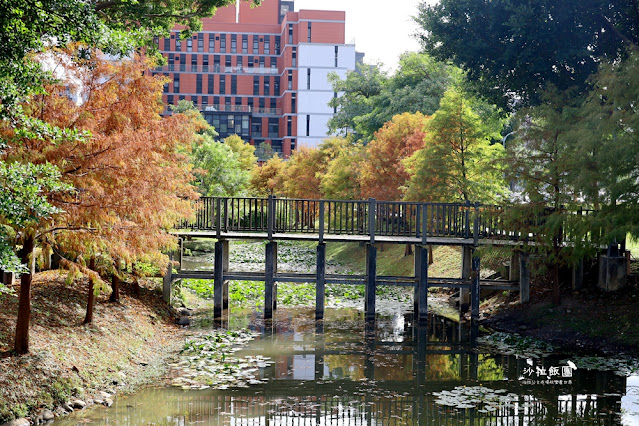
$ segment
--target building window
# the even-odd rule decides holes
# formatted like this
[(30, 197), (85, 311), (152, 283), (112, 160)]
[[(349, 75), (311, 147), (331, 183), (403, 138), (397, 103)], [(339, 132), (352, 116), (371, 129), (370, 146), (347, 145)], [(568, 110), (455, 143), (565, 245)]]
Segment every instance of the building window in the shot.
[(231, 37), (231, 53), (237, 53), (237, 36), (236, 34), (232, 34)]
[(236, 95), (237, 93), (237, 77), (236, 75), (232, 75), (231, 78), (231, 93), (232, 95)]
[(311, 70), (309, 67), (307, 70), (307, 90), (310, 90), (311, 88)]
[(335, 46), (335, 58), (334, 56), (335, 64), (334, 62), (336, 68), (337, 66), (338, 68), (338, 48), (339, 50), (338, 46)]
[(193, 41), (192, 38), (189, 38), (186, 40), (187, 52), (192, 52), (193, 45)]
[(186, 54), (180, 54), (180, 67), (179, 67), (182, 72), (186, 71)]
[(288, 90), (292, 90), (293, 88), (293, 72), (292, 70), (288, 70), (288, 84), (287, 86)]
[(229, 55), (228, 54), (225, 58), (225, 67), (228, 69), (224, 71), (227, 72), (229, 72), (228, 68), (230, 68), (232, 64), (231, 63), (231, 56)]
[(169, 105), (173, 105), (174, 99), (173, 95), (168, 95), (167, 98), (167, 104)]
[(164, 38), (164, 49), (165, 51), (169, 51), (170, 49), (170, 38), (166, 37), (168, 38)]
[(261, 56), (259, 59), (259, 65), (260, 69), (263, 69), (265, 66), (265, 57)]
[(175, 74), (174, 77), (173, 92), (175, 93), (179, 93), (180, 91), (180, 76), (179, 74)]
[(264, 96), (270, 96), (270, 76), (265, 76), (264, 79)]
[(244, 136), (248, 136), (249, 132), (249, 117), (248, 115), (245, 115), (241, 116), (241, 134)]
[(296, 67), (297, 65), (297, 51), (296, 47), (292, 47), (292, 67)]
[(182, 42), (179, 35), (176, 36), (175, 49), (177, 51), (181, 51), (182, 49)]
[(198, 37), (198, 52), (203, 52), (204, 50), (204, 35), (203, 33), (199, 33), (197, 37)]
[(277, 58), (274, 56), (273, 55), (270, 59), (270, 68), (275, 69), (277, 68)]
[(289, 44), (293, 44), (293, 24), (289, 24), (288, 29), (288, 42)]
[(220, 72), (220, 57), (219, 55), (215, 55), (214, 58), (214, 67), (213, 72)]
[(269, 118), (268, 131), (268, 137), (271, 138), (275, 138), (279, 137), (279, 119), (277, 118)]
[(310, 136), (310, 115), (306, 115), (306, 136)]
[(287, 136), (292, 136), (292, 118), (293, 117), (289, 116), (287, 118)]
[(214, 78), (215, 76), (211, 74), (209, 74), (208, 77), (208, 85), (207, 90), (208, 94), (213, 94), (215, 93), (214, 88)]
[(257, 120), (251, 122), (251, 136), (254, 138), (261, 138), (262, 136), (262, 124), (261, 119), (255, 119)]
[(261, 97), (258, 100), (258, 105), (261, 110), (264, 110), (265, 108), (265, 98)]
[(208, 67), (209, 63), (209, 55), (203, 55), (203, 67), (202, 72), (208, 73), (207, 72), (209, 71)]
[(275, 52), (273, 52), (277, 55), (280, 55), (280, 36), (275, 36)]
[(197, 55), (191, 55), (191, 72), (197, 72)]
[(270, 36), (265, 36), (264, 39), (264, 51), (263, 53), (267, 55), (270, 54)]
[(296, 113), (296, 95), (294, 92), (291, 96), (291, 111), (292, 113)]
[(270, 101), (270, 108), (273, 110), (275, 110), (277, 106), (276, 105), (276, 100), (275, 98), (271, 98)]
[(280, 78), (279, 76), (275, 76), (274, 79), (274, 91), (273, 95), (276, 96), (280, 96)]
[(226, 76), (222, 75), (220, 77), (220, 83), (219, 92), (220, 94), (224, 94), (226, 93), (225, 82), (225, 77)]
[(214, 53), (215, 51), (215, 35), (213, 34), (209, 34), (209, 46), (208, 48), (209, 52)]
[(253, 89), (253, 95), (258, 96), (259, 96), (259, 76), (254, 76)]
[(226, 53), (226, 34), (221, 34), (220, 37), (220, 52), (222, 53)]
[(200, 74), (199, 73), (196, 77), (196, 93), (202, 93), (202, 75)]
[(247, 54), (248, 52), (248, 35), (243, 35), (242, 38), (242, 52), (243, 54)]
[(173, 53), (169, 53), (168, 58), (168, 71), (174, 71), (174, 55)]
[(310, 22), (308, 22), (308, 34), (307, 41), (310, 42), (311, 42), (312, 27), (312, 23)]
[(208, 97), (206, 96), (202, 96), (201, 105), (202, 105), (202, 109), (205, 110), (208, 105)]
[(257, 35), (254, 35), (253, 38), (253, 49), (252, 53), (254, 54), (258, 54), (259, 52), (259, 40)]

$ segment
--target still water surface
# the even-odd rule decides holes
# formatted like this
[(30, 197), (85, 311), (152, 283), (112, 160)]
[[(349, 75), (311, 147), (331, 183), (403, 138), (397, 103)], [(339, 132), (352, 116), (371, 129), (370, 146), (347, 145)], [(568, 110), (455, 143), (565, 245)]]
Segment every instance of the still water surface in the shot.
[(224, 326), (232, 328), (247, 327), (259, 335), (237, 356), (260, 355), (271, 357), (274, 364), (260, 369), (259, 374), (267, 382), (246, 388), (222, 390), (184, 390), (173, 387), (148, 388), (128, 397), (118, 397), (112, 407), (85, 410), (55, 424), (68, 425), (91, 423), (101, 425), (447, 425), (639, 425), (639, 377), (623, 377), (610, 372), (567, 367), (569, 357), (556, 354), (537, 359), (492, 353), (476, 343), (478, 329), (466, 323), (461, 324), (433, 315), (426, 326), (413, 326), (412, 314), (399, 312), (378, 317), (373, 323), (364, 321), (362, 312), (355, 309), (328, 309), (324, 321), (315, 322), (313, 308), (290, 309), (280, 308), (272, 322), (263, 322), (258, 312), (234, 311)]

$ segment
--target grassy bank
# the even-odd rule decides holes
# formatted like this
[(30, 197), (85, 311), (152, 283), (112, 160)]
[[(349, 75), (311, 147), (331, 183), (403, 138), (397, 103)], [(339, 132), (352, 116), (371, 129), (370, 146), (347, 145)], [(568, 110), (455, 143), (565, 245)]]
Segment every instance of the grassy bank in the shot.
[(5, 354), (0, 360), (0, 424), (12, 418), (32, 415), (43, 406), (54, 411), (73, 396), (87, 400), (95, 397), (99, 390), (110, 393), (126, 391), (153, 378), (161, 372), (164, 356), (183, 341), (183, 332), (171, 323), (169, 313), (153, 282), (141, 283), (140, 295), (133, 294), (127, 285), (123, 287), (120, 303), (109, 303), (106, 294), (97, 298), (93, 324), (83, 325), (86, 302), (87, 280), (77, 280), (70, 284), (65, 283), (66, 276), (54, 270), (36, 274), (32, 290), (31, 353), (24, 356), (12, 356), (7, 352), (12, 348), (18, 297), (0, 293), (0, 351)]

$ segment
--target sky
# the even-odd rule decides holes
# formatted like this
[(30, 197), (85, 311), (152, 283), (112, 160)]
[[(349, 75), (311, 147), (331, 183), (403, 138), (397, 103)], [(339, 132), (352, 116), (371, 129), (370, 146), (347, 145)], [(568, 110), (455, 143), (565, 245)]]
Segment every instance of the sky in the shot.
[[(412, 22), (411, 17), (417, 14), (417, 7), (423, 0), (396, 0), (392, 2), (386, 2), (366, 0), (295, 0), (295, 12), (304, 9), (331, 10), (342, 10), (346, 12), (346, 43), (350, 43), (354, 38), (356, 50), (365, 53), (364, 63), (373, 64), (381, 61), (386, 69), (396, 69), (399, 55), (406, 51), (419, 51), (419, 45), (416, 39), (411, 36), (418, 30), (416, 24)], [(425, 0), (433, 4), (436, 0)]]

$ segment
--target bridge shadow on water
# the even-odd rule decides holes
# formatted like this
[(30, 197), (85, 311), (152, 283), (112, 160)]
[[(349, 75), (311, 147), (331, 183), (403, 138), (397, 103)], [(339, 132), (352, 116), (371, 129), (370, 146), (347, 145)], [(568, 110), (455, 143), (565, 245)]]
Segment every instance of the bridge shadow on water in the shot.
[(240, 389), (187, 391), (174, 388), (148, 389), (129, 399), (122, 399), (96, 423), (119, 424), (295, 425), (554, 425), (599, 425), (628, 424), (620, 414), (622, 399), (628, 390), (639, 391), (626, 385), (627, 379), (608, 372), (567, 369), (565, 376), (538, 376), (530, 371), (546, 371), (567, 366), (563, 357), (556, 355), (536, 359), (489, 353), (477, 342), (478, 328), (474, 323), (458, 323), (432, 314), (425, 325), (414, 325), (413, 314), (378, 315), (377, 319), (366, 321), (362, 312), (354, 309), (329, 309), (325, 320), (315, 321), (313, 309), (290, 309), (280, 308), (273, 320), (265, 320), (257, 313), (239, 315), (259, 337), (236, 355), (262, 355), (271, 357), (274, 363), (259, 370), (259, 377), (266, 380), (262, 384)]

